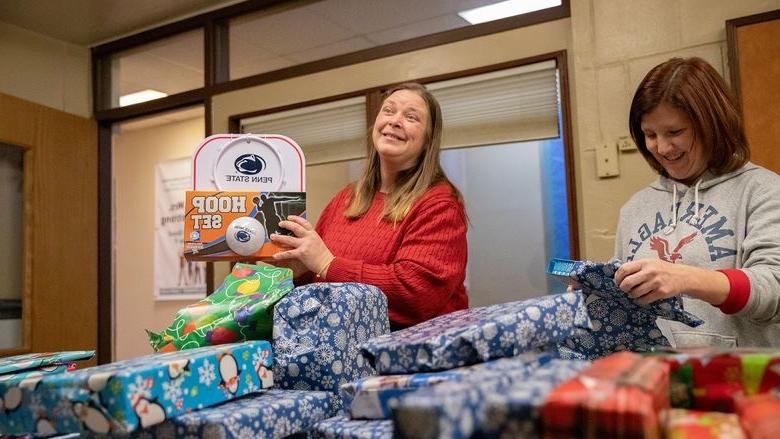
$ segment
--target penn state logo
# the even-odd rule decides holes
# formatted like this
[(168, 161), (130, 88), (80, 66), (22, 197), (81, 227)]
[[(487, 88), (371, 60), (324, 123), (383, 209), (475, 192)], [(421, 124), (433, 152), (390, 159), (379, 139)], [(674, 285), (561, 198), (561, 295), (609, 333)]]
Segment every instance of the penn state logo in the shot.
[(239, 229), (235, 234), (235, 238), (237, 242), (245, 243), (249, 241), (252, 237), (251, 232), (250, 234), (247, 230)]
[(257, 154), (248, 153), (240, 156), (235, 160), (234, 165), (237, 172), (246, 175), (254, 175), (260, 173), (266, 166), (265, 160)]

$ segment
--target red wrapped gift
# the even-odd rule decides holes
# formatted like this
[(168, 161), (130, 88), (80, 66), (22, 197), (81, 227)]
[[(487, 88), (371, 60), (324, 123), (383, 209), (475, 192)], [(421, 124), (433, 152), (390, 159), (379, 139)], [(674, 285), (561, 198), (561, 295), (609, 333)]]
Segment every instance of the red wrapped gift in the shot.
[(736, 405), (736, 409), (742, 427), (750, 439), (775, 439), (780, 438), (780, 397), (777, 390), (773, 392), (744, 397), (737, 400)]
[(740, 426), (738, 415), (716, 412), (709, 412), (680, 409), (672, 409), (665, 412), (666, 439), (744, 439), (745, 435)]
[[(780, 387), (780, 351), (763, 349), (737, 349), (727, 350), (712, 348), (678, 349), (662, 353), (662, 358), (671, 364), (672, 405), (676, 407), (691, 408), (706, 411), (714, 411), (733, 412), (735, 401), (743, 395), (751, 395), (766, 392), (775, 387)], [(679, 390), (684, 388), (687, 392)]]
[(545, 438), (581, 437), (590, 438), (610, 437), (615, 438), (661, 438), (658, 412), (669, 407), (669, 365), (658, 359), (627, 352), (620, 352), (596, 361), (578, 376), (560, 385), (546, 398), (542, 411), (543, 430)]

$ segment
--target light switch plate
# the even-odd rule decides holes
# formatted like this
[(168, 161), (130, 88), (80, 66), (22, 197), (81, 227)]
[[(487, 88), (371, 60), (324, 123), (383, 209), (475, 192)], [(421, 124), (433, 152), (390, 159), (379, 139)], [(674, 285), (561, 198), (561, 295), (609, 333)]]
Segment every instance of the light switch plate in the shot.
[(603, 178), (618, 176), (619, 174), (618, 157), (617, 145), (613, 143), (601, 144), (596, 149), (596, 159), (597, 173), (598, 177)]
[(633, 151), (637, 149), (635, 144), (632, 139), (628, 136), (622, 136), (618, 137), (617, 144), (619, 151)]

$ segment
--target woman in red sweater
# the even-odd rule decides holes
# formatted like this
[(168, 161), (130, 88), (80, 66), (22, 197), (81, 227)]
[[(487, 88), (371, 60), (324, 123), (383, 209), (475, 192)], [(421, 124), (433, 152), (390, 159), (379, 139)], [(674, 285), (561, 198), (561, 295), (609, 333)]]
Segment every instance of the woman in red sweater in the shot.
[(275, 254), (276, 260), (293, 268), (297, 279), (304, 274), (329, 282), (356, 282), (374, 285), (383, 291), (388, 301), (390, 322), (393, 329), (407, 327), (440, 315), (469, 307), (464, 283), (467, 254), (466, 230), (467, 221), (461, 194), (447, 178), (439, 162), (442, 127), (441, 109), (437, 101), (424, 86), (410, 82), (387, 91), (373, 126), (367, 151), (367, 165), (360, 179), (339, 192), (324, 209), (316, 227), (300, 216), (291, 216), (279, 225), (292, 231), (295, 236), (273, 235), (272, 241), (293, 249)]

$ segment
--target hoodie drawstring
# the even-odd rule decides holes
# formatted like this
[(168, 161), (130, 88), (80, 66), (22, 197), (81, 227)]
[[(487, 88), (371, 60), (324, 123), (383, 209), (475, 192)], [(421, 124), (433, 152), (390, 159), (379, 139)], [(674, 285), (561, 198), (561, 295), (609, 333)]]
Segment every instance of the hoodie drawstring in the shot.
[[(676, 229), (678, 217), (677, 192), (677, 188), (676, 184), (673, 184), (673, 196), (671, 208), (672, 217), (670, 223), (663, 231), (663, 235), (668, 235), (672, 233)], [(699, 188), (702, 181), (703, 180), (699, 180), (694, 187), (695, 212), (692, 218), (695, 221), (699, 221), (700, 218), (699, 213)]]
[(695, 212), (692, 219), (698, 222), (700, 218), (699, 215), (699, 187), (702, 181), (703, 180), (699, 180), (696, 184), (694, 188), (695, 208)]
[(672, 233), (675, 229), (677, 224), (677, 214), (678, 216), (677, 207), (677, 189), (676, 184), (673, 183), (673, 196), (671, 208), (672, 217), (670, 223), (663, 231), (663, 235), (668, 235)]

